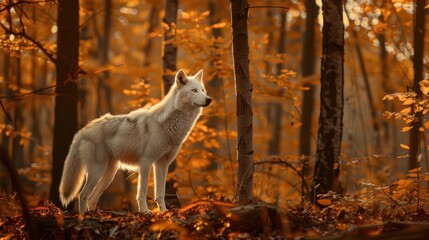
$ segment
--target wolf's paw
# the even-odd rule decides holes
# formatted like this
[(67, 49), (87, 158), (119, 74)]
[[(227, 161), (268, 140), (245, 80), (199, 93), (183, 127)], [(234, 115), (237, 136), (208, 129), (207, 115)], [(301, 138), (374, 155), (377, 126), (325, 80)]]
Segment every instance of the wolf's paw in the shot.
[(154, 216), (154, 213), (152, 211), (148, 210), (142, 210), (144, 211), (137, 212), (136, 215), (144, 218), (150, 218)]

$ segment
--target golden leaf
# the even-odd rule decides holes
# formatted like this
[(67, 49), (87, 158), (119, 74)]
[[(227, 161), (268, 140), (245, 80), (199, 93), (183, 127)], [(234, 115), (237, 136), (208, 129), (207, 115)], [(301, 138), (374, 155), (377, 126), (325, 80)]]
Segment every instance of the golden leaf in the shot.
[(190, 19), (190, 14), (186, 12), (182, 11), (181, 14), (181, 18), (184, 19)]
[(400, 144), (400, 147), (404, 149), (409, 150), (409, 146), (404, 144)]
[(161, 22), (161, 24), (164, 30), (169, 30), (170, 28), (168, 24), (164, 22)]
[(205, 17), (209, 16), (210, 12), (209, 10), (208, 10), (204, 12), (199, 16), (201, 17)]
[(429, 80), (425, 79), (426, 80), (423, 80), (419, 82), (420, 88), (422, 92), (424, 95), (428, 95), (429, 91)]
[(222, 23), (217, 23), (212, 25), (212, 28), (216, 29), (225, 27), (226, 25), (226, 23), (224, 22), (220, 22)]
[(409, 99), (405, 100), (402, 104), (403, 105), (410, 105), (414, 103), (415, 103), (414, 99)]

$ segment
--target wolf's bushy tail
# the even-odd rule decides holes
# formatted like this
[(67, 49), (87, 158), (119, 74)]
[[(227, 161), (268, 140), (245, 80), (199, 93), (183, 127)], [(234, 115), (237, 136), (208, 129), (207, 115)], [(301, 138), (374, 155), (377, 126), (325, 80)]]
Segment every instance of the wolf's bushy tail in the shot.
[(60, 199), (64, 206), (67, 206), (77, 195), (84, 180), (84, 167), (82, 162), (79, 156), (78, 151), (79, 139), (76, 139), (77, 135), (72, 143), (68, 154), (64, 164), (64, 167), (59, 189)]

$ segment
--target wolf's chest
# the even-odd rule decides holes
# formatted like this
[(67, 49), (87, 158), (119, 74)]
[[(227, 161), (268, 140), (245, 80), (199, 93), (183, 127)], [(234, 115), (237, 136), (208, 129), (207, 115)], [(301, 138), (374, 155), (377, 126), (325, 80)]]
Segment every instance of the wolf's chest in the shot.
[(166, 121), (162, 124), (160, 126), (163, 133), (163, 137), (164, 143), (178, 145), (182, 143), (188, 135), (189, 133), (192, 129), (195, 122), (195, 119), (192, 118), (188, 116), (185, 116), (181, 114), (176, 114), (166, 119)]

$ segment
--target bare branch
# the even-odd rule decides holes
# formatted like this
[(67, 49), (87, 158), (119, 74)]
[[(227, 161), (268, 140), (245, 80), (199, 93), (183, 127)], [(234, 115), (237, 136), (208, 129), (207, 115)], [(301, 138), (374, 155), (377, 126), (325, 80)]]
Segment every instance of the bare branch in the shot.
[(7, 28), (4, 24), (0, 22), (0, 26), (4, 29), (7, 34), (13, 34), (17, 36), (20, 36), (26, 39), (39, 48), (48, 58), (52, 63), (56, 64), (57, 61), (53, 53), (52, 53), (47, 49), (43, 46), (44, 45), (35, 39), (29, 36), (23, 32), (14, 32), (10, 29)]
[[(77, 81), (86, 77), (90, 76), (97, 75), (103, 72), (108, 71), (117, 67), (119, 67), (122, 65), (117, 65), (115, 66), (109, 67), (90, 73), (86, 74), (83, 70), (79, 69), (78, 73), (76, 74), (83, 73), (85, 74), (81, 76), (76, 78), (72, 77), (68, 79), (62, 84), (60, 85), (56, 84), (45, 87), (31, 91), (26, 93), (11, 95), (0, 95), (0, 99), (21, 99), (30, 95), (36, 94), (43, 95), (50, 94), (44, 91), (52, 89), (68, 84), (70, 82)], [(56, 95), (54, 94), (52, 94), (52, 95)]]

